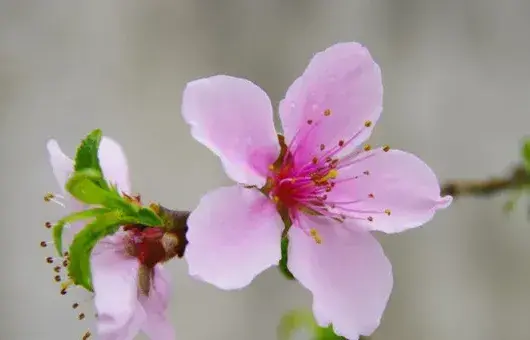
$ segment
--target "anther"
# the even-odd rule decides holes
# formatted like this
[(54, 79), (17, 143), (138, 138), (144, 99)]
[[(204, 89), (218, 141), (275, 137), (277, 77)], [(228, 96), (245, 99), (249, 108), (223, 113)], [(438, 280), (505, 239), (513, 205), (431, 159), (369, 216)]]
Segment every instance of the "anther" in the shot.
[(391, 214), (391, 210), (389, 209), (385, 209), (384, 212), (386, 215), (390, 216)]
[(47, 193), (44, 197), (44, 201), (47, 202), (48, 202), (52, 201), (55, 197), (55, 195), (51, 193)]
[(62, 288), (60, 291), (61, 296), (62, 295), (66, 295), (67, 293), (67, 289), (66, 288)]
[(339, 140), (338, 145), (340, 147), (342, 147), (344, 144), (345, 143), (344, 140)]
[(317, 230), (313, 228), (310, 230), (310, 234), (311, 236), (317, 244), (321, 244), (322, 242), (322, 240)]
[(370, 151), (372, 149), (371, 145), (367, 144), (366, 144), (363, 146), (363, 150), (366, 151)]
[(60, 275), (56, 275), (54, 278), (54, 279), (56, 282), (60, 282), (61, 280), (61, 276)]
[(279, 197), (277, 196), (273, 196), (272, 198), (275, 203), (278, 203), (279, 201)]
[(91, 337), (91, 333), (88, 331), (83, 335), (82, 340), (86, 340), (90, 338)]
[(320, 144), (320, 149), (322, 152), (325, 148), (325, 145), (324, 144)]
[(318, 158), (316, 157), (315, 157), (312, 159), (312, 163), (315, 164), (319, 163), (318, 162)]
[(362, 172), (364, 173), (362, 174), (366, 175), (370, 175), (370, 172), (367, 170)]
[(313, 120), (309, 119), (308, 121), (307, 119), (307, 124), (310, 125), (313, 123)]
[(47, 257), (46, 260), (47, 263), (52, 264), (54, 262), (54, 258), (52, 257)]
[(384, 145), (382, 149), (383, 149), (384, 152), (388, 152), (390, 149), (391, 148), (387, 145)]
[(375, 197), (376, 196), (372, 193), (371, 193), (367, 196), (371, 199), (374, 199)]
[(80, 313), (78, 316), (79, 321), (80, 320), (83, 320), (85, 318), (85, 314), (84, 313)]
[(372, 216), (368, 216), (367, 219), (370, 223), (371, 222), (373, 221), (373, 217)]
[(40, 243), (40, 247), (43, 247), (44, 248), (48, 246), (48, 242), (44, 241), (41, 241)]
[(59, 273), (61, 271), (61, 267), (59, 266), (55, 266), (54, 268), (54, 272)]
[(268, 167), (268, 168), (270, 171), (274, 170), (274, 165), (272, 164), (271, 163)]
[(50, 222), (46, 222), (45, 225), (46, 228), (49, 229), (53, 226), (52, 225)]
[(68, 257), (69, 256), (69, 252), (67, 251), (66, 250), (63, 254), (64, 257)]
[(366, 122), (365, 120), (364, 126), (366, 127), (370, 127), (372, 125), (372, 121), (368, 120)]
[(75, 302), (77, 303), (73, 303), (72, 306), (72, 308), (75, 309), (79, 307), (79, 303)]
[(331, 110), (330, 109), (326, 109), (324, 112), (324, 116), (330, 116), (331, 114)]
[(74, 283), (71, 279), (67, 279), (69, 280), (64, 281), (61, 285), (62, 290), (66, 291), (67, 289), (68, 288), (74, 284)]
[(68, 265), (68, 261), (67, 260), (63, 260), (62, 265), (64, 266), (62, 267), (67, 267)]

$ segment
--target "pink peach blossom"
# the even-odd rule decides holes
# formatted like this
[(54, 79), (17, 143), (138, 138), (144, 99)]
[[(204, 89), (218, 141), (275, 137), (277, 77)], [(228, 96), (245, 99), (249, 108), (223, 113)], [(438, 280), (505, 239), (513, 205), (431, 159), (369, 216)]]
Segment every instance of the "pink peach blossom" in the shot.
[[(162, 265), (158, 264), (152, 268), (150, 286), (148, 295), (143, 294), (139, 288), (139, 281), (143, 267), (141, 261), (131, 253), (131, 249), (145, 244), (136, 244), (131, 231), (122, 230), (99, 241), (93, 251), (91, 258), (92, 279), (95, 305), (98, 315), (97, 321), (98, 339), (105, 340), (133, 340), (141, 330), (152, 339), (161, 340), (171, 340), (175, 339), (174, 329), (165, 317), (170, 295), (169, 278)], [(122, 149), (119, 144), (107, 137), (103, 137), (98, 154), (104, 176), (110, 182), (118, 187), (121, 192), (130, 193), (131, 189), (127, 161)], [(65, 184), (73, 171), (73, 161), (64, 154), (55, 140), (50, 140), (47, 145), (51, 164), (57, 181), (63, 192), (65, 201), (64, 206), (72, 212), (87, 208), (79, 202), (64, 190)], [(81, 222), (69, 227), (70, 234), (75, 234), (84, 226)]]
[(336, 334), (352, 339), (371, 334), (378, 326), (389, 297), (393, 283), (391, 265), (371, 231), (394, 233), (419, 226), (431, 220), (437, 209), (448, 207), (452, 197), (440, 197), (439, 183), (433, 171), (415, 155), (385, 147), (372, 150), (362, 144), (369, 136), (382, 111), (382, 84), (380, 70), (366, 48), (356, 43), (339, 43), (315, 55), (304, 72), (291, 86), (278, 106), (284, 135), (278, 137), (273, 124), (273, 109), (270, 100), (264, 91), (248, 80), (221, 75), (189, 82), (184, 92), (182, 111), (184, 118), (190, 126), (193, 137), (219, 156), (228, 176), (239, 184), (214, 190), (205, 195), (190, 216), (186, 257), (191, 275), (224, 289), (237, 289), (248, 285), (256, 275), (279, 262), (281, 255), (280, 238), (284, 232), (289, 238), (288, 267), (300, 283), (313, 293), (313, 313), (320, 326), (333, 325)]

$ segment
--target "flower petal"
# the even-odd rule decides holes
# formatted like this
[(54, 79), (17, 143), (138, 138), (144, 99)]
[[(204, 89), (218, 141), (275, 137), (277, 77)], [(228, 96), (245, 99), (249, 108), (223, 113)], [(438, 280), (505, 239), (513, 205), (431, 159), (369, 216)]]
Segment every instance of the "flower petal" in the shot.
[(102, 137), (100, 145), (98, 155), (103, 174), (107, 181), (112, 184), (117, 186), (120, 191), (129, 194), (131, 193), (131, 186), (129, 176), (128, 165), (126, 157), (120, 145), (112, 139), (108, 137)]
[[(53, 172), (61, 191), (65, 198), (65, 206), (71, 212), (84, 210), (88, 207), (73, 197), (66, 191), (65, 186), (74, 169), (73, 160), (64, 154), (56, 140), (51, 139), (47, 143), (47, 149), (49, 154), (49, 158)], [(70, 224), (68, 229), (72, 235), (81, 229), (86, 223), (81, 221)]]
[(99, 335), (113, 339), (110, 335), (114, 335), (119, 340), (129, 334), (136, 335), (145, 319), (145, 314), (138, 300), (137, 278), (139, 265), (138, 260), (125, 255), (123, 239), (124, 233), (119, 232), (114, 235), (106, 237), (97, 244), (91, 256), (92, 280), (95, 296), (95, 305), (98, 315), (97, 323)]
[[(400, 232), (410, 228), (418, 227), (432, 219), (437, 210), (448, 207), (452, 200), (450, 196), (440, 197), (440, 187), (437, 177), (427, 164), (412, 154), (397, 150), (392, 150), (385, 152), (381, 149), (376, 149), (367, 154), (361, 154), (358, 161), (353, 165), (339, 171), (338, 182), (333, 190), (328, 196), (330, 200), (349, 201), (356, 202), (346, 206), (354, 212), (355, 217), (360, 217), (359, 223), (370, 230), (375, 230), (390, 233)], [(354, 176), (359, 177), (340, 184), (341, 178), (350, 178)], [(372, 221), (367, 221), (370, 216)]]
[(169, 284), (169, 277), (165, 269), (160, 264), (155, 267), (152, 285), (149, 293), (149, 297), (140, 296), (140, 300), (146, 313), (147, 317), (142, 327), (142, 331), (151, 339), (162, 340), (171, 340), (176, 338), (174, 327), (166, 318), (166, 311), (170, 297), (171, 290)]
[(248, 80), (220, 75), (193, 81), (187, 84), (183, 96), (182, 113), (185, 120), (191, 127), (191, 131), (194, 138), (209, 148), (221, 158), (226, 172), (234, 181), (245, 184), (261, 186), (265, 184), (265, 176), (268, 171), (267, 167), (275, 161), (279, 154), (279, 145), (273, 122), (273, 112), (270, 100), (264, 91)]
[(254, 189), (247, 189), (240, 186), (219, 188), (206, 194), (201, 200), (198, 206), (189, 216), (187, 237), (189, 242), (187, 246), (185, 256), (189, 266), (190, 275), (227, 290), (241, 288), (247, 285), (260, 273), (270, 267), (277, 264), (281, 256), (281, 244), (280, 240), (283, 224), (272, 202), (260, 192)]
[(49, 155), (49, 159), (52, 166), (53, 172), (56, 179), (63, 193), (67, 194), (65, 187), (66, 183), (73, 172), (74, 166), (72, 159), (65, 155), (56, 140), (52, 139), (47, 142), (47, 148)]
[(370, 335), (378, 326), (391, 292), (393, 282), (391, 265), (378, 242), (369, 232), (350, 230), (346, 228), (341, 224), (315, 217), (301, 216), (299, 221), (303, 228), (316, 228), (322, 240), (320, 245), (300, 229), (300, 224), (294, 224), (289, 233), (290, 240), (288, 258), (288, 267), (299, 282), (313, 293), (313, 309), (315, 317), (320, 326), (325, 327), (332, 323), (336, 334), (351, 339), (357, 339), (359, 335)]
[[(355, 137), (348, 145), (352, 147), (361, 143), (368, 138), (382, 110), (382, 83), (380, 70), (365, 47), (357, 43), (351, 42), (336, 44), (317, 54), (313, 57), (304, 73), (291, 85), (280, 105), (279, 111), (287, 144), (296, 137), (298, 147), (304, 148), (304, 161), (308, 157), (314, 157), (321, 144), (326, 145), (326, 150), (337, 145), (340, 139), (346, 141)], [(324, 115), (327, 109), (330, 113), (329, 117)]]

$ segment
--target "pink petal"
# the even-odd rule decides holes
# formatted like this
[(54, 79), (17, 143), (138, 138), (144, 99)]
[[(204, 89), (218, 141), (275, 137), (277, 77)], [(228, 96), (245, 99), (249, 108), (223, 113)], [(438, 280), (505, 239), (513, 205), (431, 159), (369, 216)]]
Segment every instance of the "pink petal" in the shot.
[(190, 275), (197, 277), (222, 289), (237, 289), (246, 286), (260, 273), (270, 267), (277, 264), (281, 257), (280, 240), (283, 224), (272, 202), (260, 192), (254, 189), (247, 189), (240, 186), (219, 188), (206, 194), (201, 200), (198, 206), (190, 215), (188, 221), (189, 228), (187, 236), (189, 242), (187, 246), (185, 255), (188, 263)]
[(126, 157), (120, 145), (109, 137), (103, 137), (101, 140), (98, 156), (103, 173), (108, 182), (117, 186), (120, 191), (130, 194), (131, 192), (131, 186), (129, 176), (128, 165)]
[(66, 194), (65, 185), (72, 173), (74, 165), (72, 159), (65, 155), (61, 149), (57, 141), (52, 139), (47, 142), (47, 148), (49, 155), (49, 159), (52, 166), (53, 172), (56, 179), (63, 193)]
[(302, 216), (302, 227), (317, 228), (323, 243), (318, 244), (294, 224), (289, 233), (290, 240), (288, 258), (288, 267), (300, 283), (313, 293), (313, 309), (315, 317), (320, 326), (325, 327), (332, 323), (336, 334), (343, 336), (349, 339), (357, 339), (359, 335), (370, 335), (378, 326), (390, 295), (393, 283), (391, 265), (378, 242), (369, 232), (348, 230), (343, 225), (314, 217)]
[[(330, 200), (347, 201), (355, 201), (347, 207), (353, 211), (356, 216), (362, 218), (359, 222), (368, 229), (391, 233), (400, 232), (407, 229), (417, 227), (431, 220), (438, 209), (446, 208), (450, 204), (452, 199), (450, 196), (440, 197), (440, 187), (437, 177), (428, 165), (412, 154), (397, 150), (392, 150), (385, 152), (379, 149), (370, 152), (369, 156), (346, 169), (340, 170), (338, 180), (358, 175), (358, 179), (337, 184), (332, 192), (328, 196)], [(367, 220), (370, 215), (373, 219), (371, 222)], [(369, 175), (363, 175), (365, 171), (369, 171)], [(388, 209), (389, 216), (384, 212)]]
[[(340, 140), (347, 141), (355, 136), (350, 147), (360, 144), (369, 137), (372, 129), (379, 117), (382, 110), (382, 86), (381, 73), (379, 68), (372, 58), (368, 50), (358, 43), (351, 42), (336, 44), (317, 54), (313, 57), (304, 73), (296, 80), (288, 90), (286, 96), (280, 104), (279, 111), (287, 144), (297, 135), (298, 144), (304, 148), (305, 158), (312, 157), (322, 143), (328, 149), (336, 146)], [(331, 116), (324, 116), (325, 110), (330, 110)], [(365, 126), (365, 121), (371, 121), (370, 127)], [(311, 126), (307, 121), (312, 121)]]
[(171, 340), (176, 338), (175, 331), (171, 323), (167, 320), (166, 311), (170, 297), (171, 289), (169, 283), (169, 277), (165, 269), (159, 263), (155, 268), (153, 283), (148, 297), (140, 296), (140, 300), (147, 315), (147, 317), (142, 327), (142, 331), (149, 336), (150, 339), (159, 340)]
[(125, 255), (122, 233), (118, 232), (114, 235), (105, 238), (96, 245), (91, 257), (92, 279), (95, 295), (95, 306), (98, 314), (97, 325), (99, 334), (110, 339), (132, 339), (129, 335), (133, 336), (139, 332), (141, 324), (145, 321), (145, 314), (138, 300), (137, 278), (139, 265), (136, 259)]
[[(49, 154), (49, 158), (53, 172), (61, 191), (65, 198), (65, 207), (71, 212), (85, 210), (87, 207), (77, 200), (68, 193), (65, 188), (66, 183), (72, 174), (74, 165), (72, 159), (65, 155), (61, 149), (57, 141), (52, 139), (47, 142), (47, 149)], [(71, 223), (68, 229), (73, 235), (86, 224), (81, 222)]]
[(202, 79), (188, 83), (183, 95), (182, 114), (187, 123), (191, 126), (193, 137), (209, 148), (221, 158), (226, 172), (234, 181), (245, 184), (261, 186), (265, 184), (265, 176), (268, 171), (267, 167), (275, 161), (279, 154), (279, 145), (273, 122), (273, 112), (269, 98), (263, 90), (248, 80), (221, 75)]

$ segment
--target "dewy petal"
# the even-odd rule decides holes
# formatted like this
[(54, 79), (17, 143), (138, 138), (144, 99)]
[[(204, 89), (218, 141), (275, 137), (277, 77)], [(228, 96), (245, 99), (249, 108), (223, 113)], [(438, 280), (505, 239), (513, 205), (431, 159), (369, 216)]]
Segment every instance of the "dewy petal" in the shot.
[(103, 173), (104, 176), (109, 183), (117, 186), (120, 191), (129, 194), (131, 193), (131, 187), (127, 160), (124, 151), (118, 143), (109, 137), (102, 137), (98, 153), (98, 156)]
[(139, 297), (147, 316), (146, 320), (142, 326), (142, 330), (150, 339), (157, 340), (172, 340), (176, 337), (174, 328), (171, 323), (167, 320), (166, 313), (171, 291), (169, 283), (169, 277), (162, 265), (158, 264), (154, 270), (154, 275), (151, 288), (148, 297), (143, 296)]
[(191, 127), (191, 131), (194, 138), (209, 148), (221, 158), (227, 175), (237, 182), (261, 187), (266, 182), (267, 167), (275, 161), (279, 153), (279, 145), (273, 122), (273, 112), (270, 100), (264, 91), (248, 80), (220, 75), (193, 81), (187, 84), (183, 96), (182, 113), (185, 120)]
[(187, 238), (189, 242), (186, 249), (185, 256), (188, 263), (190, 275), (217, 286), (222, 289), (237, 289), (246, 286), (260, 273), (270, 267), (277, 264), (281, 256), (281, 244), (280, 239), (283, 227), (283, 223), (272, 202), (258, 190), (245, 188), (241, 186), (219, 188), (206, 194), (201, 200), (198, 206), (189, 216)]
[[(279, 111), (287, 144), (297, 135), (298, 144), (313, 153), (322, 143), (327, 148), (335, 147), (340, 140), (347, 141), (355, 136), (349, 146), (358, 145), (368, 138), (382, 111), (382, 97), (383, 89), (380, 68), (374, 61), (366, 48), (356, 42), (336, 44), (315, 55), (304, 72), (292, 85), (287, 92), (285, 98), (281, 101)], [(330, 116), (323, 116), (326, 109), (330, 112)], [(308, 158), (315, 154), (306, 154)]]
[(357, 339), (360, 335), (370, 335), (378, 326), (388, 301), (392, 288), (393, 282), (391, 265), (377, 240), (368, 232), (344, 228), (343, 224), (335, 223), (329, 220), (315, 217), (301, 216), (301, 222), (305, 228), (316, 228), (322, 240), (321, 244), (317, 244), (314, 240), (301, 230), (295, 222), (289, 233), (290, 240), (288, 254), (288, 267), (299, 282), (313, 293), (313, 309), (315, 317), (320, 326), (325, 327), (332, 323), (336, 334), (343, 336), (351, 340)]
[[(417, 227), (431, 220), (438, 209), (446, 208), (450, 204), (452, 199), (450, 196), (440, 197), (440, 187), (438, 179), (429, 166), (413, 154), (398, 150), (391, 150), (387, 152), (378, 149), (372, 151), (369, 156), (361, 155), (364, 159), (345, 169), (339, 170), (339, 182), (328, 196), (330, 201), (351, 201), (356, 202), (347, 206), (355, 216), (363, 218), (357, 221), (370, 230), (375, 230), (390, 233), (400, 232), (407, 229)], [(354, 176), (360, 176), (356, 179), (340, 183), (341, 178), (350, 178)], [(367, 220), (370, 215), (372, 221)], [(363, 174), (368, 170), (368, 175)]]
[(98, 314), (97, 323), (98, 333), (104, 338), (112, 339), (111, 335), (115, 335), (115, 339), (129, 339), (137, 333), (145, 319), (145, 314), (138, 300), (137, 279), (139, 264), (136, 259), (125, 255), (123, 241), (123, 234), (119, 232), (113, 236), (109, 236), (98, 242), (91, 256), (92, 279), (95, 295), (95, 306)]

